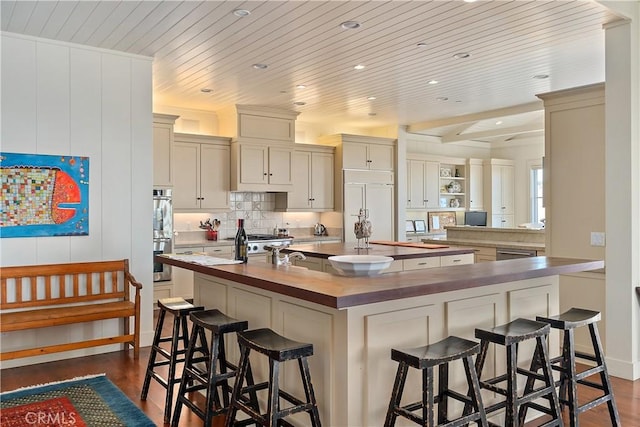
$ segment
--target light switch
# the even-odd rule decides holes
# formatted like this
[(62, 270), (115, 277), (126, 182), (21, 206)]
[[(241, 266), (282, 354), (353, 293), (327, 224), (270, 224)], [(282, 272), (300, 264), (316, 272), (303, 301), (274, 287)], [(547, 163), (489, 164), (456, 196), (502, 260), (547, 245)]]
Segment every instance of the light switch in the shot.
[(591, 232), (591, 246), (605, 246), (605, 233), (603, 232)]

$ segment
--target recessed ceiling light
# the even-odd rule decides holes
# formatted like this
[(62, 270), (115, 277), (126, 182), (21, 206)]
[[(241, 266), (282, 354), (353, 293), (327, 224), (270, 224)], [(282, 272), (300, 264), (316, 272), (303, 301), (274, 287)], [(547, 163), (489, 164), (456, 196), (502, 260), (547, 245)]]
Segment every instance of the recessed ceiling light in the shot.
[(433, 85), (437, 84), (438, 82), (439, 81), (435, 80), (431, 79), (433, 80), (428, 81), (428, 84)]
[(203, 93), (209, 93), (213, 91), (212, 89), (208, 88), (202, 88), (200, 91)]
[(455, 54), (452, 56), (456, 59), (466, 59), (470, 57), (471, 55), (470, 53), (466, 52), (460, 52)]
[(476, 0), (464, 0), (464, 2), (471, 3), (478, 1)]
[(494, 124), (499, 125), (500, 125), (504, 122), (500, 120), (499, 120)]
[(425, 42), (419, 42), (418, 44), (417, 42), (417, 47), (427, 47), (427, 43)]
[(374, 100), (377, 98), (374, 96), (370, 96), (366, 98), (369, 100)]
[(296, 85), (296, 89), (305, 89), (307, 86), (303, 84), (298, 84), (300, 85)]
[(356, 70), (361, 70), (365, 68), (365, 65), (362, 65), (360, 64), (353, 67)]
[(547, 74), (537, 74), (532, 77), (535, 79), (546, 79), (550, 76)]
[(370, 116), (375, 116), (378, 114), (374, 112), (371, 112), (367, 114)]
[(359, 22), (355, 21), (345, 21), (340, 24), (341, 28), (346, 29), (356, 29), (360, 27), (361, 26)]
[(236, 9), (232, 12), (235, 16), (240, 17), (245, 17), (250, 15), (252, 13), (248, 10), (244, 9)]
[(297, 106), (302, 106), (306, 105), (306, 102), (298, 101), (292, 103)]
[(443, 102), (448, 100), (448, 98), (446, 97), (437, 97), (436, 100), (439, 101)]
[(269, 65), (258, 63), (256, 63), (251, 66), (255, 69), (266, 69), (268, 66)]

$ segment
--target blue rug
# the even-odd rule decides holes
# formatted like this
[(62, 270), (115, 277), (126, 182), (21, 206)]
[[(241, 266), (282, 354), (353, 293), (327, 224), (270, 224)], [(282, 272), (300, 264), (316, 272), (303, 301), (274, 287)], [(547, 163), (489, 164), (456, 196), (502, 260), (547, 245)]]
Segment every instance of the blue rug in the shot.
[(34, 425), (33, 420), (37, 417), (46, 422), (37, 425), (84, 425), (92, 427), (150, 427), (155, 425), (138, 407), (104, 375), (101, 375), (30, 387), (0, 394), (0, 426), (19, 426)]

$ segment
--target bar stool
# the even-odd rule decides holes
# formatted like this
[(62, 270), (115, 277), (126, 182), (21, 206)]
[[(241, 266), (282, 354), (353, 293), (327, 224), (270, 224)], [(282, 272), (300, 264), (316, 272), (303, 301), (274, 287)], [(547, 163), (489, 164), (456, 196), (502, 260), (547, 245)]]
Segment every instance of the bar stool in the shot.
[[(232, 389), (227, 380), (236, 376), (237, 367), (227, 361), (224, 342), (224, 338), (226, 334), (242, 331), (248, 329), (248, 322), (229, 317), (216, 309), (192, 312), (189, 316), (193, 324), (175, 408), (171, 425), (178, 426), (183, 404), (188, 407), (203, 420), (205, 426), (211, 426), (214, 416), (226, 415), (229, 407), (229, 399)], [(204, 407), (200, 407), (196, 395), (191, 393), (201, 390), (206, 390)], [(210, 348), (207, 344), (205, 329), (212, 333)], [(252, 403), (257, 406), (257, 398), (254, 392)], [(217, 389), (221, 388), (222, 402)], [(250, 383), (253, 384), (251, 373), (249, 372)], [(192, 401), (188, 396), (194, 397)], [(204, 362), (205, 368), (201, 369)]]
[[(443, 340), (427, 346), (406, 350), (391, 349), (391, 358), (399, 363), (392, 393), (384, 425), (386, 427), (393, 427), (399, 415), (424, 426), (432, 427), (439, 426), (455, 427), (469, 424), (474, 421), (480, 426), (487, 426), (486, 414), (482, 401), (478, 376), (475, 369), (472, 356), (479, 353), (481, 344), (454, 336), (451, 336)], [(422, 400), (404, 406), (400, 406), (409, 366), (422, 371)], [(469, 389), (469, 396), (463, 395), (448, 388), (448, 381), (449, 363), (459, 359), (463, 361)], [(448, 420), (447, 405), (449, 396), (471, 406), (474, 411), (454, 420)], [(439, 369), (438, 384), (438, 394), (434, 396), (433, 369), (436, 365)], [(434, 406), (438, 404), (437, 425), (434, 420)], [(422, 411), (421, 417), (413, 412), (419, 409)]]
[[(257, 424), (268, 427), (275, 427), (281, 425), (291, 425), (283, 419), (296, 413), (305, 412), (309, 414), (312, 427), (321, 427), (319, 413), (311, 380), (307, 358), (313, 355), (313, 345), (294, 341), (284, 337), (267, 328), (241, 332), (237, 334), (241, 351), (237, 377), (234, 385), (229, 412), (225, 426), (230, 427), (235, 423), (238, 409), (246, 414)], [(307, 402), (302, 401), (279, 387), (279, 371), (280, 363), (291, 360), (297, 360)], [(269, 377), (268, 381), (253, 385), (242, 387), (250, 367), (249, 356), (251, 350), (267, 356), (269, 360)], [(245, 393), (264, 389), (268, 389), (266, 414), (261, 414), (258, 406), (252, 407), (246, 404)], [(280, 398), (294, 405), (283, 409), (280, 406)]]
[[(145, 377), (141, 393), (141, 400), (146, 400), (152, 378), (166, 389), (166, 394), (164, 414), (164, 422), (169, 423), (171, 416), (173, 397), (173, 386), (180, 381), (180, 376), (176, 376), (176, 368), (178, 363), (184, 362), (184, 357), (188, 344), (188, 333), (187, 316), (192, 312), (205, 309), (200, 306), (195, 306), (182, 298), (176, 297), (159, 299), (157, 303), (160, 310), (157, 322)], [(162, 336), (166, 313), (171, 313), (173, 317), (173, 326), (171, 336)], [(163, 377), (155, 368), (169, 365), (167, 378)], [(169, 350), (161, 347), (161, 343), (171, 342)], [(162, 356), (164, 360), (156, 361), (158, 355)], [(182, 342), (182, 348), (179, 347)]]
[[(569, 406), (570, 427), (580, 426), (578, 416), (582, 413), (606, 402), (607, 404), (612, 426), (620, 426), (620, 420), (605, 362), (605, 359), (596, 323), (601, 320), (601, 312), (577, 308), (573, 308), (557, 316), (545, 317), (538, 316), (535, 320), (549, 324), (551, 328), (563, 330), (563, 340), (562, 355), (551, 360), (552, 368), (561, 373), (559, 382), (560, 388), (559, 396), (561, 404)], [(579, 352), (575, 350), (574, 332), (576, 328), (588, 326), (590, 334), (594, 355)], [(577, 388), (578, 384), (603, 391), (603, 395), (582, 405), (578, 405)], [(596, 363), (596, 366), (578, 373), (576, 369), (576, 358)], [(600, 384), (584, 379), (598, 373), (600, 377)], [(523, 413), (526, 414), (527, 407), (523, 407)]]
[[(515, 427), (523, 425), (523, 420), (519, 419), (520, 408), (525, 405), (551, 416), (551, 421), (546, 422), (544, 426), (562, 426), (561, 411), (553, 377), (547, 346), (547, 338), (550, 331), (550, 326), (544, 323), (520, 318), (509, 323), (488, 329), (475, 328), (475, 337), (481, 340), (481, 349), (476, 361), (476, 369), (480, 378), (480, 387), (505, 396), (505, 400), (485, 407), (487, 415), (502, 408), (506, 408), (505, 425)], [(506, 373), (490, 379), (482, 380), (482, 371), (490, 342), (506, 347), (507, 369)], [(531, 339), (536, 339), (536, 348), (534, 352), (532, 364), (542, 367), (543, 374), (517, 367), (518, 344)], [(532, 387), (526, 389), (521, 396), (518, 396), (517, 382), (518, 374), (526, 376), (533, 386), (536, 380), (544, 382), (543, 386), (536, 389)], [(540, 398), (546, 398), (549, 402), (549, 408), (533, 401)], [(495, 385), (507, 381), (506, 388)], [(465, 412), (471, 409), (466, 405)]]

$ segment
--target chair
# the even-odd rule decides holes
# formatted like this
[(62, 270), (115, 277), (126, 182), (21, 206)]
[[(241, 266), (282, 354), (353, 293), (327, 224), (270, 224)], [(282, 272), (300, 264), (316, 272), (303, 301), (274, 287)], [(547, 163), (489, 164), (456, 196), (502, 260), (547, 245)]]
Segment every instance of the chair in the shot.
[[(164, 423), (170, 422), (173, 400), (174, 385), (180, 381), (181, 377), (176, 375), (176, 366), (185, 360), (184, 356), (188, 345), (188, 338), (189, 334), (187, 320), (187, 316), (192, 312), (205, 309), (201, 307), (195, 306), (182, 298), (176, 297), (159, 299), (157, 303), (160, 311), (157, 322), (145, 377), (141, 393), (141, 400), (146, 400), (152, 378), (166, 389), (166, 393), (164, 413)], [(173, 316), (173, 326), (171, 336), (162, 336), (165, 317), (170, 312)], [(167, 379), (156, 368), (169, 365)], [(161, 343), (171, 342), (168, 350), (161, 347)], [(164, 360), (157, 361), (158, 355), (162, 356)]]
[[(521, 408), (525, 405), (551, 416), (551, 420), (546, 422), (545, 427), (562, 426), (561, 411), (552, 373), (547, 346), (547, 340), (550, 329), (548, 324), (531, 320), (519, 318), (509, 323), (488, 329), (476, 328), (475, 335), (481, 342), (480, 353), (476, 360), (476, 367), (480, 381), (480, 387), (498, 393), (506, 398), (485, 408), (488, 416), (499, 409), (505, 408), (505, 426), (512, 427), (517, 427), (524, 424), (524, 418), (519, 417)], [(506, 373), (486, 380), (482, 380), (482, 372), (490, 342), (506, 347), (507, 367)], [(532, 365), (540, 366), (543, 372), (541, 376), (533, 369), (526, 370), (517, 366), (518, 346), (521, 342), (536, 339), (536, 348), (533, 355)], [(531, 387), (527, 387), (519, 397), (517, 380), (519, 374), (527, 377), (527, 385), (531, 384)], [(548, 408), (534, 401), (541, 398), (548, 399)], [(537, 389), (533, 388), (537, 379), (545, 384)], [(506, 388), (497, 385), (506, 381)], [(465, 408), (465, 413), (471, 409), (468, 404)]]
[[(607, 405), (612, 426), (620, 426), (620, 420), (605, 362), (605, 358), (598, 332), (597, 323), (601, 318), (601, 312), (577, 308), (573, 308), (557, 316), (545, 317), (538, 316), (535, 320), (549, 324), (551, 328), (563, 330), (563, 338), (562, 355), (551, 360), (552, 369), (560, 372), (560, 394), (559, 398), (562, 405), (567, 405), (569, 409), (569, 422), (571, 427), (579, 426), (579, 415), (584, 412), (604, 403)], [(588, 326), (594, 355), (576, 351), (574, 335), (575, 328)], [(602, 391), (602, 395), (582, 405), (579, 404), (577, 395), (578, 385), (582, 385)], [(576, 364), (576, 359), (581, 359), (591, 362), (595, 362), (595, 366), (577, 373)], [(587, 378), (599, 373), (600, 383), (587, 380)], [(523, 411), (526, 415), (526, 406)]]
[[(224, 338), (227, 334), (239, 332), (248, 329), (248, 322), (229, 317), (216, 309), (192, 312), (190, 316), (193, 326), (187, 350), (185, 363), (178, 392), (176, 405), (171, 425), (178, 426), (183, 404), (188, 407), (203, 420), (205, 426), (211, 426), (215, 416), (226, 415), (229, 408), (230, 397), (232, 389), (227, 381), (236, 375), (237, 367), (227, 361), (224, 343)], [(201, 407), (196, 392), (206, 390), (204, 405)], [(208, 346), (205, 331), (212, 333), (210, 346)], [(257, 405), (257, 397), (253, 394), (252, 404)], [(248, 380), (253, 383), (250, 371)]]
[[(422, 426), (434, 427), (439, 426), (456, 427), (469, 424), (474, 421), (480, 426), (487, 426), (486, 414), (480, 393), (479, 382), (472, 357), (480, 351), (479, 343), (453, 336), (433, 344), (408, 350), (391, 349), (391, 358), (399, 363), (384, 426), (391, 427), (395, 425), (397, 417), (401, 416), (417, 423)], [(408, 405), (401, 406), (401, 401), (409, 366), (422, 371), (422, 400)], [(448, 388), (448, 382), (449, 362), (462, 359), (470, 392), (468, 397)], [(456, 419), (450, 420), (447, 413), (449, 396), (471, 406), (472, 411)], [(438, 382), (438, 394), (434, 396), (433, 371), (434, 367), (438, 367), (439, 371)], [(435, 403), (438, 403), (437, 424), (434, 419)], [(415, 410), (421, 410), (421, 415), (414, 414)]]
[[(311, 380), (308, 362), (307, 358), (313, 355), (313, 345), (294, 341), (282, 336), (267, 328), (238, 332), (238, 341), (241, 351), (238, 373), (234, 386), (228, 415), (225, 426), (230, 427), (236, 422), (237, 411), (241, 411), (248, 415), (250, 419), (263, 426), (272, 427), (283, 425), (290, 425), (284, 418), (297, 413), (305, 412), (309, 414), (312, 427), (321, 427), (318, 408)], [(279, 387), (279, 373), (280, 363), (297, 359), (305, 395), (306, 401), (301, 400)], [(249, 355), (252, 350), (268, 357), (269, 361), (269, 377), (267, 381), (243, 387), (244, 382), (250, 369)], [(258, 407), (245, 403), (252, 398), (246, 398), (245, 394), (268, 388), (267, 406), (266, 413), (262, 415)], [(294, 405), (286, 408), (280, 408), (280, 399)]]

